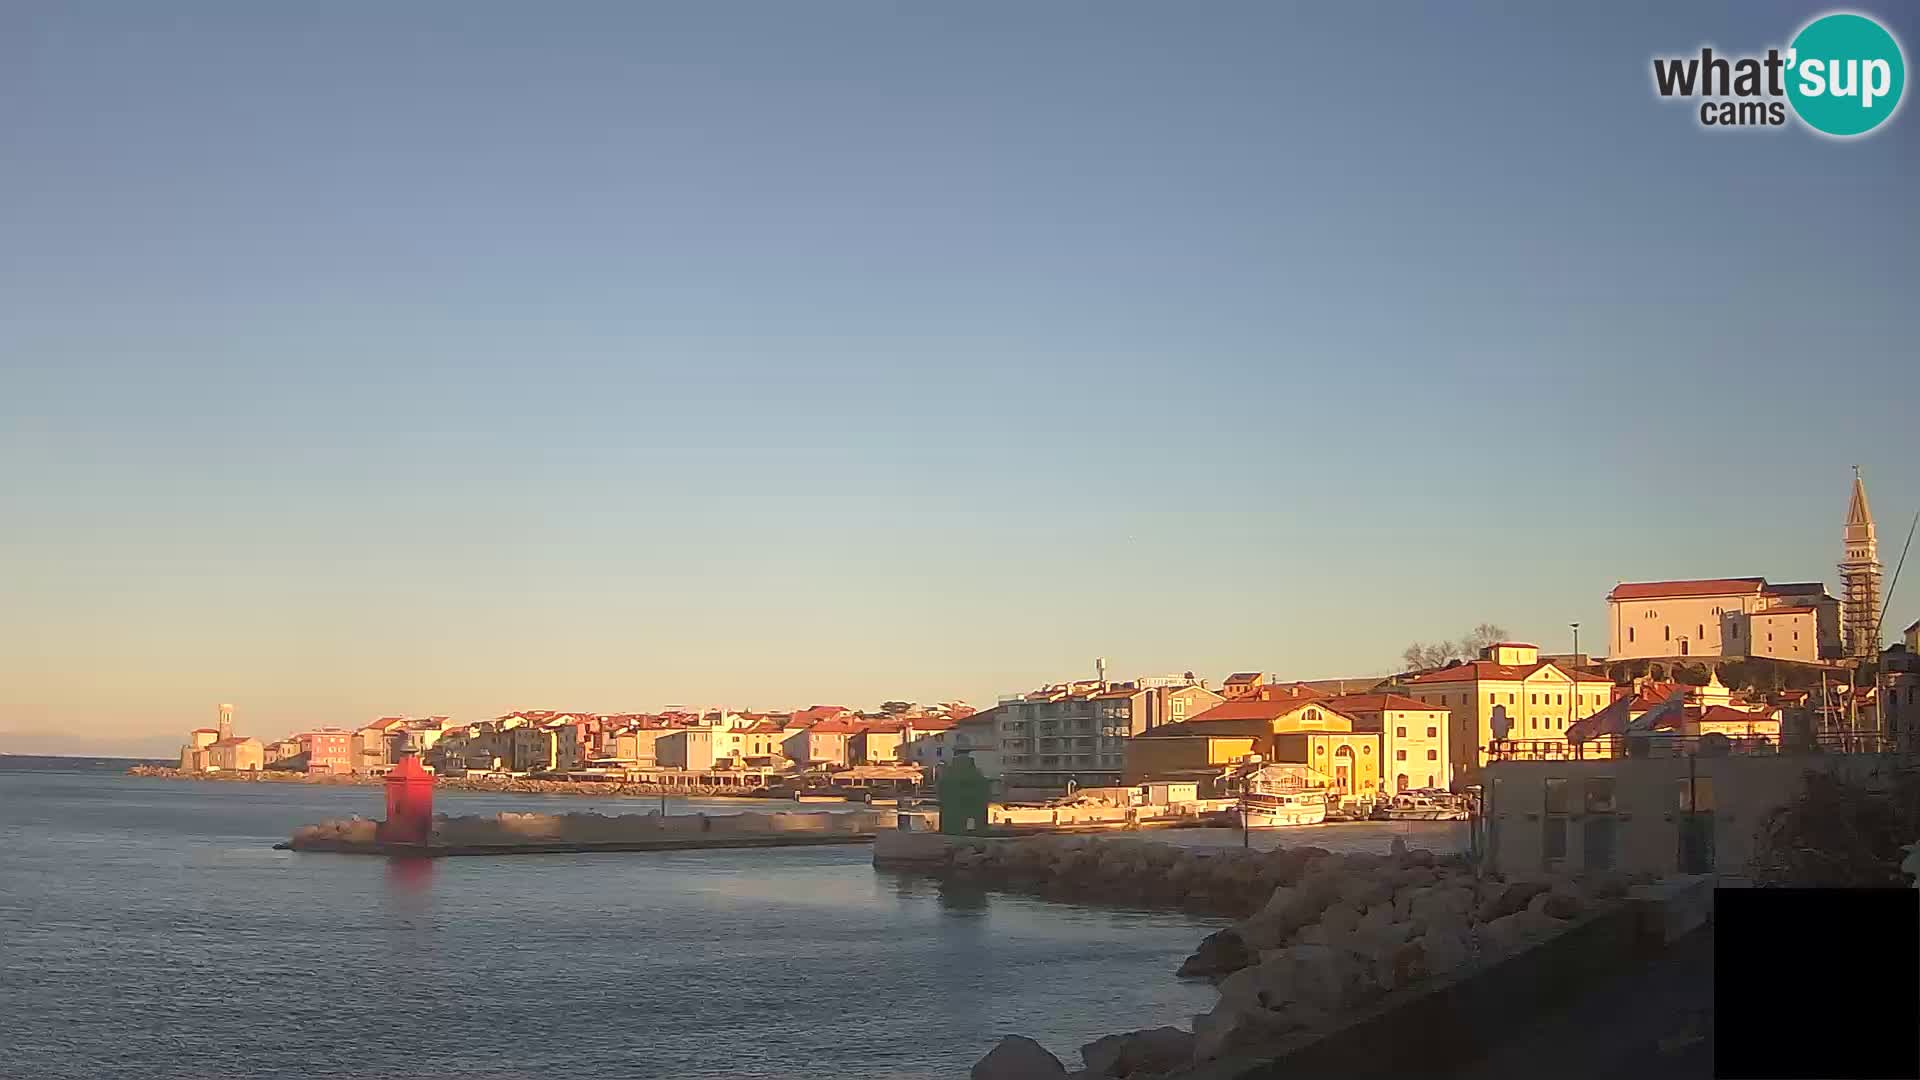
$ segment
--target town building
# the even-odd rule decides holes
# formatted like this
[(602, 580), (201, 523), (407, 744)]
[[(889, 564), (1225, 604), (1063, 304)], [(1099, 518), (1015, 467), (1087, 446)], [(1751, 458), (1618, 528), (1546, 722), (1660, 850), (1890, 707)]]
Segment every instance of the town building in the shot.
[(1880, 719), (1886, 733), (1900, 752), (1911, 754), (1920, 751), (1920, 621), (1906, 628), (1904, 640), (1891, 646), (1881, 654), (1876, 688)]
[(335, 729), (299, 733), (291, 738), (300, 745), (300, 753), (294, 760), (309, 774), (345, 775), (354, 772), (353, 733)]
[(1126, 741), (1124, 783), (1133, 786), (1158, 782), (1193, 782), (1209, 793), (1224, 772), (1257, 756), (1265, 763), (1305, 766), (1336, 794), (1371, 797), (1380, 790), (1379, 734), (1357, 730), (1354, 718), (1333, 708), (1326, 697), (1306, 687), (1262, 684), (1187, 721), (1162, 726)]
[(1137, 735), (1164, 724), (1176, 723), (1197, 715), (1225, 700), (1222, 694), (1214, 692), (1189, 673), (1184, 676), (1165, 676), (1144, 678), (1125, 683), (1113, 684), (1095, 694), (1100, 703), (1100, 714), (1105, 726), (1124, 726), (1129, 736)]
[[(801, 768), (844, 768), (851, 764), (849, 756), (849, 741), (860, 729), (856, 722), (836, 717), (814, 721), (785, 738), (782, 745), (785, 755)], [(813, 710), (805, 710), (795, 714), (796, 720), (804, 713)]]
[(868, 721), (860, 724), (858, 730), (849, 737), (847, 745), (847, 764), (852, 765), (881, 765), (898, 763), (901, 759), (900, 751), (905, 740), (905, 723), (900, 721)]
[(1353, 718), (1355, 731), (1378, 733), (1380, 737), (1381, 774), (1385, 791), (1395, 792), (1419, 788), (1445, 788), (1451, 785), (1453, 774), (1448, 749), (1449, 709), (1400, 694), (1383, 692), (1331, 697), (1328, 706)]
[(1490, 745), (1497, 738), (1564, 742), (1567, 726), (1611, 703), (1612, 681), (1600, 675), (1566, 669), (1539, 659), (1538, 647), (1525, 642), (1499, 642), (1482, 649), (1481, 658), (1408, 678), (1407, 696), (1424, 704), (1446, 708), (1450, 714), (1445, 734), (1452, 777), (1445, 785), (1456, 790), (1476, 784)]
[(1609, 592), (1609, 660), (1703, 657), (1760, 657), (1811, 663), (1838, 658), (1841, 652), (1840, 627), (1841, 605), (1819, 582), (1770, 584), (1762, 577), (1622, 583)]
[(1872, 517), (1859, 467), (1855, 465), (1847, 515), (1843, 531), (1843, 557), (1838, 566), (1842, 583), (1844, 628), (1843, 646), (1846, 657), (1873, 658), (1880, 652), (1879, 632), (1882, 614), (1881, 565), (1878, 559), (1876, 527)]
[(699, 771), (711, 770), (715, 764), (715, 729), (711, 727), (687, 727), (670, 730), (655, 742), (656, 765), (660, 768)]
[(227, 737), (211, 743), (206, 749), (206, 769), (222, 771), (258, 771), (265, 766), (264, 745), (259, 739), (251, 737)]

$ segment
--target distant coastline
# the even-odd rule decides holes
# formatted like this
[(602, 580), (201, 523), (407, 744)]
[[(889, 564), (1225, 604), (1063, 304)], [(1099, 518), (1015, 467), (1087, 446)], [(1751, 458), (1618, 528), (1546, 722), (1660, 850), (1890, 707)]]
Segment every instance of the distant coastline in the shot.
[[(671, 788), (636, 782), (565, 781), (515, 777), (471, 776), (438, 778), (435, 786), (443, 790), (501, 793), (569, 795), (588, 797), (664, 797), (730, 798), (745, 801), (764, 801), (762, 796), (742, 795), (735, 791)], [(278, 771), (197, 773), (143, 761), (125, 769), (128, 775), (172, 780), (251, 783), (285, 783), (336, 786), (378, 786), (385, 782), (383, 777), (368, 774), (318, 775)]]

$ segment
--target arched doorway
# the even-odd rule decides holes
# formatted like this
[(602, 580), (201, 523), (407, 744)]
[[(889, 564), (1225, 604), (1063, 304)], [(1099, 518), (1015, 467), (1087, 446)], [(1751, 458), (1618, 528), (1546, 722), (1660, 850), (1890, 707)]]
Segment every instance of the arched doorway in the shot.
[(1341, 745), (1334, 751), (1334, 788), (1340, 794), (1344, 795), (1352, 793), (1356, 774), (1353, 751), (1350, 745)]
[(1409, 776), (1403, 773), (1396, 776), (1396, 790), (1402, 792), (1406, 791), (1409, 787)]

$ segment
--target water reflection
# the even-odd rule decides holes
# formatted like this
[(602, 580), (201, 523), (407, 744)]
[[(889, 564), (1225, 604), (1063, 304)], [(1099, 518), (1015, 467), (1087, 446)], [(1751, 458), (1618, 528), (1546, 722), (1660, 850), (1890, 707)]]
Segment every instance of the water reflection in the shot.
[(405, 901), (404, 908), (408, 910), (417, 910), (425, 906), (424, 902), (432, 886), (437, 859), (412, 857), (392, 857), (387, 859), (386, 880), (389, 896)]

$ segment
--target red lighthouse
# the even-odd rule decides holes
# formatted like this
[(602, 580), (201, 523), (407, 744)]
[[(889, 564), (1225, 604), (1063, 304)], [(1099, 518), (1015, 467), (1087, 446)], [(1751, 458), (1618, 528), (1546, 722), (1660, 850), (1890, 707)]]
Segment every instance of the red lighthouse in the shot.
[(391, 843), (425, 844), (430, 837), (433, 817), (433, 797), (434, 775), (423, 768), (417, 754), (404, 754), (386, 778), (387, 816), (379, 831), (380, 840)]

